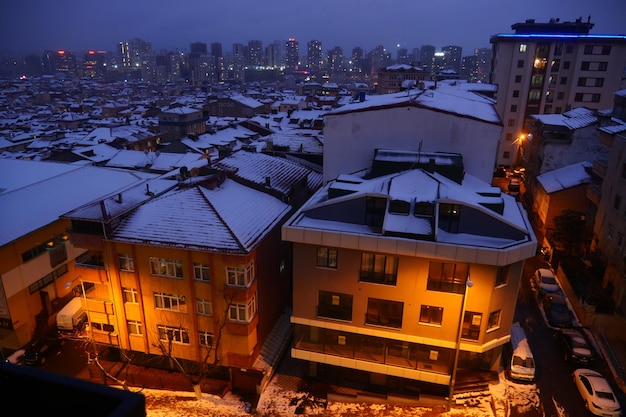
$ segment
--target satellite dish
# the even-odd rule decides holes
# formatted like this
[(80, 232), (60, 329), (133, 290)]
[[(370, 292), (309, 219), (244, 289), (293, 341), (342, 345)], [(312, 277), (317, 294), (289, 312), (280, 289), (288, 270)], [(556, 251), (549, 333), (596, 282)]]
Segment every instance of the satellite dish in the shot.
[(187, 167), (185, 166), (181, 166), (179, 170), (180, 174), (183, 178), (188, 178), (189, 176), (189, 171)]

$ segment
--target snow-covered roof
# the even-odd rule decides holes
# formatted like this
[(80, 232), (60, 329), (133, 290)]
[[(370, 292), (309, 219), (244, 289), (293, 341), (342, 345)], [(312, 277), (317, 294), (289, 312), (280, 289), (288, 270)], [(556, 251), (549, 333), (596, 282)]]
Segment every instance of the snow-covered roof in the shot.
[(588, 171), (592, 168), (592, 163), (585, 161), (574, 164), (568, 166), (544, 173), (536, 177), (537, 182), (539, 183), (548, 194), (571, 188), (578, 185), (590, 183), (591, 179), (591, 176)]
[(255, 184), (276, 190), (286, 196), (290, 194), (293, 186), (307, 177), (310, 171), (303, 166), (279, 157), (275, 157), (256, 152), (238, 151), (216, 162), (214, 166), (230, 170), (236, 170), (236, 176)]
[[(494, 250), (500, 250), (522, 244), (532, 244), (535, 240), (532, 230), (523, 209), (513, 197), (503, 193), (496, 187), (468, 174), (464, 176), (461, 185), (437, 173), (429, 173), (421, 169), (413, 169), (408, 171), (367, 179), (361, 174), (344, 175), (322, 187), (288, 222), (285, 227), (310, 229), (331, 232), (382, 237), (400, 236), (418, 241), (423, 241)], [(362, 211), (367, 197), (406, 201), (407, 207), (419, 203), (432, 203), (432, 214), (418, 215), (412, 212), (398, 213), (387, 207), (383, 215), (382, 231), (378, 231), (348, 212)], [(463, 232), (454, 233), (436, 225), (434, 212), (441, 203), (461, 207), (461, 211), (472, 220), (466, 220)]]
[(213, 189), (198, 185), (169, 192), (142, 205), (121, 222), (110, 238), (114, 240), (219, 252), (243, 254), (249, 253), (290, 211), (290, 206), (267, 194), (242, 185), (232, 180), (226, 179), (221, 185)]
[(75, 208), (141, 181), (141, 177), (131, 172), (91, 166), (44, 162), (0, 159), (0, 189), (6, 189), (0, 195), (0, 247), (58, 220), (59, 216)]
[(570, 130), (586, 127), (598, 122), (598, 118), (593, 110), (591, 110), (584, 108), (577, 108), (562, 114), (536, 114), (531, 116), (546, 125), (561, 126), (568, 128)]
[(384, 108), (411, 106), (423, 107), (481, 120), (490, 123), (501, 124), (501, 120), (496, 111), (494, 100), (460, 87), (463, 83), (454, 84), (440, 83), (436, 89), (414, 90), (397, 93), (378, 95), (368, 95), (364, 101), (351, 103), (326, 113), (326, 117), (360, 111), (372, 111)]

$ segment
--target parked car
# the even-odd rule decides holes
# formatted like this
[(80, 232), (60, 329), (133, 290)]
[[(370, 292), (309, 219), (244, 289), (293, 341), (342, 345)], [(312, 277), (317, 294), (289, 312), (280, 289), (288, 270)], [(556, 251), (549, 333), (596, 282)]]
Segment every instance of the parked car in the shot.
[(516, 178), (511, 178), (509, 181), (508, 188), (507, 186), (508, 194), (510, 195), (517, 196), (520, 192), (520, 180)]
[(24, 349), (18, 349), (5, 359), (5, 362), (12, 363), (12, 364), (21, 365), (22, 363), (25, 351)]
[(533, 276), (535, 285), (537, 290), (540, 295), (543, 295), (547, 293), (557, 293), (561, 292), (561, 288), (558, 283), (555, 275), (553, 271), (549, 269), (545, 268), (540, 268), (535, 271)]
[(564, 328), (572, 327), (573, 315), (564, 297), (558, 294), (546, 294), (543, 300), (543, 308), (549, 325), (553, 327)]
[(61, 341), (58, 339), (49, 338), (51, 339), (34, 339), (26, 348), (23, 357), (23, 364), (30, 366), (38, 366), (45, 362), (46, 358), (54, 349), (58, 347)]
[(583, 399), (586, 408), (593, 414), (598, 416), (617, 417), (621, 416), (621, 407), (608, 381), (598, 372), (590, 369), (581, 368), (575, 370), (572, 375), (576, 386)]
[(502, 166), (498, 166), (494, 172), (494, 177), (499, 178), (504, 178), (508, 175), (507, 174), (505, 167)]
[(565, 351), (565, 356), (566, 360), (572, 362), (583, 365), (587, 365), (595, 361), (595, 357), (592, 348), (582, 330), (578, 328), (572, 328), (570, 329), (561, 329), (558, 333), (559, 340)]

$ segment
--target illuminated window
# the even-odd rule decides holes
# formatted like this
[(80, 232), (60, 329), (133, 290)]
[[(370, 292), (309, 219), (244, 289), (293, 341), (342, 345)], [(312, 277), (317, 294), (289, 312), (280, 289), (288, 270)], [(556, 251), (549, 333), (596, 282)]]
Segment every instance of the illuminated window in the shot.
[(211, 300), (205, 299), (197, 298), (196, 302), (197, 308), (197, 313), (201, 315), (208, 315), (208, 316), (212, 315), (212, 304)]
[(398, 257), (389, 256), (371, 253), (362, 253), (361, 258), (361, 263), (359, 273), (359, 281), (389, 285), (396, 285), (398, 266)]
[(128, 320), (127, 323), (127, 327), (129, 335), (143, 335), (143, 327), (141, 322), (140, 321), (132, 320)]
[(180, 327), (175, 327), (163, 325), (157, 325), (157, 328), (159, 340), (167, 342), (171, 341), (175, 343), (189, 344), (189, 335), (188, 330)]
[(180, 295), (163, 293), (158, 292), (154, 292), (153, 295), (154, 300), (155, 308), (173, 311), (186, 311), (185, 297)]
[(183, 270), (182, 261), (178, 260), (171, 260), (162, 258), (158, 258), (150, 257), (151, 275), (175, 278), (183, 278)]
[(134, 266), (134, 261), (132, 256), (127, 254), (118, 254), (119, 267), (120, 271), (131, 272), (135, 271)]
[(522, 53), (526, 52), (527, 50), (527, 45), (525, 44), (520, 44), (519, 47), (519, 52)]
[(331, 268), (336, 269), (337, 267), (337, 261), (338, 253), (337, 249), (328, 248), (324, 247), (317, 248), (317, 258), (316, 265), (319, 267)]
[(194, 264), (194, 279), (197, 280), (206, 282), (210, 282), (210, 266), (205, 264), (195, 263)]
[(246, 287), (250, 285), (254, 279), (254, 264), (252, 263), (245, 267), (226, 267), (227, 279), (227, 284), (231, 286)]
[(138, 294), (137, 289), (133, 288), (122, 288), (123, 293), (123, 297), (124, 303), (131, 303), (135, 304), (138, 303)]
[(443, 307), (438, 307), (426, 305), (422, 305), (420, 310), (420, 314), (419, 321), (421, 323), (441, 325), (442, 323)]

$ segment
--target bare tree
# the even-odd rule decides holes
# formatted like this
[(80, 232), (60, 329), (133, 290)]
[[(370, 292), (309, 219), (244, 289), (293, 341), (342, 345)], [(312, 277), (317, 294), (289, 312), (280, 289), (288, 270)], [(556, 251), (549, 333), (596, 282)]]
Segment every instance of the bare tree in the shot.
[[(163, 340), (159, 337), (156, 338), (157, 341), (152, 343), (152, 346), (158, 348), (161, 353), (162, 357), (167, 358), (171, 366), (176, 369), (188, 380), (196, 395), (197, 399), (201, 399), (201, 384), (204, 379), (212, 375), (214, 371), (220, 367), (221, 360), (219, 356), (219, 348), (223, 334), (224, 329), (228, 321), (229, 311), (234, 299), (235, 292), (226, 288), (223, 293), (223, 297), (225, 302), (225, 307), (222, 314), (218, 315), (214, 321), (216, 324), (212, 342), (205, 345), (201, 345), (202, 354), (199, 360), (191, 364), (188, 362), (184, 362), (173, 356), (172, 352), (175, 339), (172, 329), (166, 333), (167, 340)], [(186, 331), (181, 324), (177, 327), (179, 331)]]

